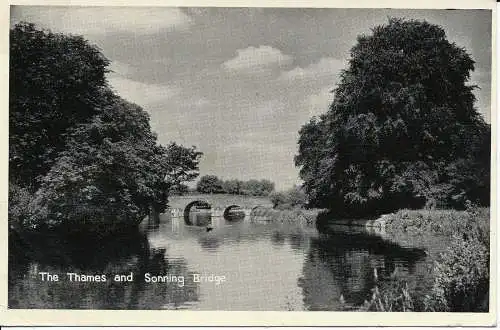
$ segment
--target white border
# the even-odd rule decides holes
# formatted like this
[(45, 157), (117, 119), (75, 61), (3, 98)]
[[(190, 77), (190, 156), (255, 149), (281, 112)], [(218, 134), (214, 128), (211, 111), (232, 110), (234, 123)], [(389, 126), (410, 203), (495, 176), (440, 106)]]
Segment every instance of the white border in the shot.
[(373, 1), (369, 0), (347, 0), (343, 1), (313, 0), (274, 1), (258, 0), (251, 1), (235, 0), (223, 0), (209, 1), (205, 0), (171, 1), (151, 0), (135, 1), (111, 0), (105, 1), (59, 0), (39, 1), (18, 0), (5, 3), (1, 8), (0, 20), (4, 25), (0, 33), (0, 76), (5, 78), (0, 89), (0, 96), (4, 109), (0, 115), (1, 131), (0, 149), (4, 158), (0, 179), (4, 184), (0, 192), (0, 210), (4, 220), (0, 235), (1, 249), (3, 256), (0, 268), (0, 324), (11, 326), (41, 326), (64, 325), (95, 326), (136, 326), (140, 325), (159, 326), (287, 326), (490, 326), (496, 324), (497, 298), (497, 248), (496, 231), (498, 185), (496, 185), (498, 153), (496, 148), (499, 119), (496, 110), (496, 74), (492, 75), (491, 123), (492, 127), (492, 173), (491, 242), (491, 264), (490, 313), (401, 313), (327, 312), (268, 312), (190, 311), (78, 310), (7, 310), (7, 243), (8, 141), (8, 59), (9, 5), (54, 5), (157, 6), (277, 7), (315, 7), (366, 8), (459, 9), (489, 9), (493, 10), (492, 25), (492, 52), (492, 73), (496, 71), (496, 58), (497, 46), (495, 37), (497, 32), (497, 7), (493, 0), (445, 0), (426, 0), (407, 2), (392, 0)]

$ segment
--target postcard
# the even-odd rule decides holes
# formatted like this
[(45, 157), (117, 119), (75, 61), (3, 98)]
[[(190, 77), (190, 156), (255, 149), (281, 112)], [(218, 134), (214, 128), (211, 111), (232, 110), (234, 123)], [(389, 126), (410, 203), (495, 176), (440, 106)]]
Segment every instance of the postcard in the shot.
[(0, 315), (3, 325), (189, 325), (488, 326), (496, 323), (496, 216), (495, 145), (497, 129), (495, 72), (496, 5), (494, 1), (413, 2), (377, 1), (267, 3), (125, 2), (24, 2), (10, 3), (5, 9), (3, 52), (5, 76), (4, 150), (9, 156), (4, 168), (4, 247)]

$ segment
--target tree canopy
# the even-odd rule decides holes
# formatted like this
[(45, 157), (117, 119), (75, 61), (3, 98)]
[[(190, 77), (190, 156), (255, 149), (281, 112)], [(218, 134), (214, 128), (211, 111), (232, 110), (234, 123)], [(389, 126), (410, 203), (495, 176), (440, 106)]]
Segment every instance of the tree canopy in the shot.
[(167, 181), (172, 191), (184, 192), (187, 188), (183, 183), (192, 181), (198, 177), (199, 173), (199, 161), (203, 154), (202, 152), (198, 151), (195, 146), (188, 148), (173, 142), (167, 146), (166, 151), (168, 156), (166, 161), (167, 171)]
[(237, 180), (238, 179), (223, 180), (214, 175), (205, 175), (200, 178), (196, 188), (199, 193), (225, 193), (239, 195), (262, 196), (268, 196), (274, 189), (274, 183), (265, 179), (260, 180), (252, 179), (247, 181)]
[(197, 184), (196, 188), (198, 192), (203, 193), (223, 193), (224, 191), (223, 187), (223, 183), (221, 179), (214, 175), (205, 175), (200, 178), (200, 179)]
[(354, 215), (358, 215), (389, 211), (397, 208), (430, 205), (461, 207), (467, 200), (489, 203), (489, 177), (490, 129), (474, 106), (474, 86), (468, 83), (474, 62), (466, 50), (448, 41), (442, 28), (424, 21), (392, 19), (386, 24), (375, 27), (370, 35), (358, 37), (356, 45), (352, 48), (348, 68), (342, 72), (340, 82), (334, 90), (335, 97), (327, 113), (317, 118), (312, 118), (299, 132), (299, 151), (295, 161), (312, 205), (332, 208)]
[[(41, 226), (56, 227), (69, 225), (77, 229), (86, 226), (90, 229), (119, 227), (125, 224), (133, 224), (143, 219), (153, 207), (158, 213), (165, 210), (169, 190), (197, 177), (199, 157), (203, 154), (194, 147), (187, 148), (172, 142), (167, 148), (158, 144), (156, 134), (151, 130), (149, 116), (142, 108), (119, 97), (108, 86), (105, 76), (109, 62), (98, 49), (81, 37), (54, 33), (38, 29), (32, 24), (21, 23), (11, 29), (10, 108), (10, 141), (9, 162), (11, 190), (21, 192), (12, 196), (23, 196), (10, 202), (14, 210), (30, 209), (30, 212), (9, 212), (13, 215), (22, 214), (24, 224), (34, 229)], [(23, 188), (28, 189), (34, 196), (28, 203)]]
[(101, 112), (107, 86), (105, 75), (109, 62), (98, 49), (79, 36), (70, 36), (37, 29), (33, 24), (21, 23), (11, 29), (10, 34), (9, 131), (9, 162), (11, 179), (35, 186), (39, 186), (41, 177), (47, 173), (59, 152), (64, 148), (67, 130), (77, 124), (88, 121), (95, 115)]

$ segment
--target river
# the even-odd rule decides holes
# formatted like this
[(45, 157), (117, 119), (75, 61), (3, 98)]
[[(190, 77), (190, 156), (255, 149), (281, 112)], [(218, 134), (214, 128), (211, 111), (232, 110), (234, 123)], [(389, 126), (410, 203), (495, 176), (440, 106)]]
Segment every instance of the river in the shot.
[[(314, 226), (302, 226), (253, 223), (247, 219), (239, 222), (229, 222), (221, 218), (213, 218), (210, 232), (206, 227), (186, 226), (183, 219), (162, 215), (159, 223), (142, 222), (140, 232), (96, 244), (79, 246), (71, 242), (50, 241), (29, 256), (9, 257), (9, 308), (90, 309), (163, 309), (273, 311), (302, 310), (345, 310), (347, 306), (357, 306), (369, 299), (374, 285), (402, 278), (419, 292), (431, 286), (430, 268), (432, 264), (427, 252), (421, 248), (399, 245), (382, 237), (345, 228), (319, 233)], [(51, 280), (47, 280), (47, 274), (52, 275)]]

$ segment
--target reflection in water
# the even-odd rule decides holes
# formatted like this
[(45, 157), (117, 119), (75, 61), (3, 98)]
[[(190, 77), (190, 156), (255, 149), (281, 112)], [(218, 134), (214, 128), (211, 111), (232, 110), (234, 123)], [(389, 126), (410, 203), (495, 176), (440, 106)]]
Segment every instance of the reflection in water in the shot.
[(185, 207), (184, 212), (184, 218), (185, 224), (189, 225), (198, 226), (206, 226), (211, 223), (212, 213), (211, 205), (205, 201), (199, 201), (197, 200), (190, 203)]
[(274, 231), (271, 236), (271, 243), (272, 241), (273, 245), (280, 246), (284, 245), (285, 243), (286, 236), (280, 231)]
[(425, 252), (419, 249), (403, 248), (395, 244), (385, 241), (379, 237), (348, 232), (342, 233), (337, 232), (319, 236), (311, 239), (309, 251), (304, 264), (303, 275), (299, 280), (299, 286), (303, 289), (304, 302), (308, 310), (341, 310), (340, 296), (350, 305), (360, 305), (370, 297), (371, 291), (375, 284), (375, 276), (380, 281), (389, 280), (396, 270), (408, 273), (412, 273), (417, 262), (425, 257)]
[(240, 221), (244, 220), (245, 216), (245, 213), (243, 209), (238, 205), (231, 205), (227, 207), (226, 207), (223, 213), (223, 218), (228, 221), (231, 222), (236, 221)]
[(219, 247), (222, 243), (222, 240), (218, 237), (213, 235), (203, 235), (205, 236), (201, 236), (198, 238), (198, 242), (202, 248), (208, 251), (215, 252)]
[[(9, 261), (9, 308), (133, 309), (257, 310), (341, 310), (340, 296), (349, 304), (358, 305), (368, 298), (375, 282), (373, 273), (376, 268), (379, 282), (387, 281), (392, 277), (403, 278), (414, 286), (430, 285), (426, 266), (427, 258), (423, 250), (412, 248), (404, 248), (376, 236), (352, 232), (347, 229), (320, 235), (315, 228), (272, 223), (262, 224), (252, 222), (251, 218), (233, 222), (217, 216), (211, 219), (212, 231), (208, 232), (202, 227), (187, 225), (184, 218), (172, 218), (162, 214), (160, 221), (144, 222), (141, 227), (142, 232), (131, 233), (103, 243), (83, 242), (72, 244), (51, 239), (35, 243), (30, 247), (14, 244), (15, 240), (10, 240)], [(66, 278), (67, 271), (82, 274), (106, 274), (107, 282), (69, 282)], [(148, 283), (144, 281), (145, 274), (183, 276), (184, 286), (177, 283)], [(225, 276), (225, 283), (194, 282), (194, 274)], [(38, 274), (42, 271), (60, 275), (64, 280), (57, 282), (42, 282)], [(135, 280), (118, 282), (112, 279), (115, 274), (128, 275), (133, 274)]]
[[(43, 242), (32, 246), (29, 263), (19, 263), (13, 258), (9, 259), (9, 308), (57, 308), (80, 309), (153, 309), (176, 308), (188, 302), (198, 301), (196, 283), (193, 282), (184, 259), (166, 260), (165, 249), (150, 248), (146, 234), (136, 233), (127, 238), (121, 237), (96, 245), (94, 241), (81, 245), (77, 245), (61, 241), (57, 246)], [(182, 274), (187, 278), (183, 287), (166, 283), (144, 283), (144, 273), (159, 274)], [(39, 272), (46, 272), (59, 275), (59, 281), (42, 281)], [(87, 281), (81, 275), (106, 276), (106, 282)], [(133, 277), (133, 281), (114, 281), (114, 275), (126, 275)], [(74, 273), (80, 276), (72, 275), (68, 276), (67, 273)]]

